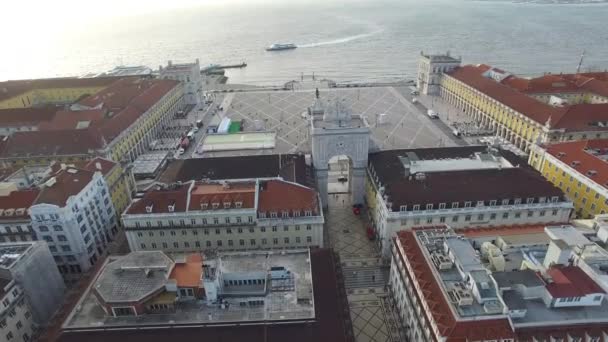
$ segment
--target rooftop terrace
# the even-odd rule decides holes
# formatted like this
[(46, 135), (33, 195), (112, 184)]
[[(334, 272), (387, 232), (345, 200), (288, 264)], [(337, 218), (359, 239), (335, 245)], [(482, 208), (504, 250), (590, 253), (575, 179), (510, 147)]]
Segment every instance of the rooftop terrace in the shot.
[[(268, 289), (264, 295), (241, 295), (237, 293), (223, 290), (222, 304), (198, 300), (175, 302), (175, 312), (147, 314), (136, 316), (122, 316), (116, 317), (107, 315), (94, 295), (92, 286), (85, 292), (79, 303), (63, 325), (65, 330), (105, 328), (116, 328), (132, 326), (145, 327), (155, 326), (200, 325), (205, 326), (275, 321), (294, 323), (315, 320), (315, 307), (314, 300), (302, 301), (300, 297), (307, 292), (313, 297), (313, 286), (310, 254), (308, 250), (272, 251), (233, 253), (225, 253), (204, 258), (206, 264), (215, 263), (220, 269), (216, 274), (223, 274), (224, 279), (234, 276), (245, 275), (257, 272), (268, 275)], [(160, 281), (164, 281), (168, 278), (165, 271), (157, 272), (159, 276), (150, 277), (143, 273), (143, 268), (158, 267), (160, 252), (135, 252), (125, 257), (110, 257), (104, 266), (94, 286), (95, 290), (102, 293), (115, 294), (122, 298), (125, 294), (139, 298), (151, 291), (149, 287), (141, 287), (142, 281), (152, 282), (156, 289)], [(270, 275), (271, 267), (282, 267), (289, 272), (288, 278), (276, 279)], [(119, 286), (118, 292), (111, 290), (121, 283), (131, 284), (129, 290)], [(165, 269), (171, 268), (174, 264), (165, 256), (170, 265), (163, 261), (161, 266)], [(262, 301), (263, 304), (254, 306), (243, 304), (252, 301)], [(117, 269), (126, 268), (121, 272)]]

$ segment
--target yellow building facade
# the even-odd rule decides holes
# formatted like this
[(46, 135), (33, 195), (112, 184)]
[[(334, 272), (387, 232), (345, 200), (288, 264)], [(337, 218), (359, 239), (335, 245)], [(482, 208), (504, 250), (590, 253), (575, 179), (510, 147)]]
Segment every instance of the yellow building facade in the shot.
[(159, 136), (165, 126), (168, 126), (175, 113), (184, 107), (184, 90), (183, 85), (179, 83), (146, 112), (142, 115), (116, 138), (112, 140), (104, 150), (103, 154), (105, 157), (118, 162), (125, 161), (133, 161), (148, 148), (150, 144), (155, 138)]
[[(72, 86), (64, 86), (60, 84), (65, 80), (57, 81), (57, 86), (54, 86), (52, 80), (45, 80), (44, 88), (36, 88), (40, 86), (34, 80), (31, 89), (26, 89), (22, 92), (17, 91), (15, 95), (4, 99), (0, 100), (0, 109), (21, 108), (28, 108), (35, 105), (50, 104), (72, 103), (84, 96), (94, 94), (105, 88), (111, 83), (109, 79), (99, 79), (102, 81), (89, 81), (89, 79), (83, 79), (79, 82), (78, 79), (73, 79), (72, 82), (77, 83)], [(79, 83), (99, 83), (96, 85), (77, 85)], [(0, 82), (0, 89), (5, 87)], [(10, 85), (5, 86), (10, 88)]]
[[(113, 203), (117, 215), (120, 215), (130, 203), (132, 199), (131, 195), (134, 188), (132, 185), (132, 178), (129, 171), (128, 173), (120, 164), (105, 160), (105, 163), (109, 163), (113, 164), (111, 168), (104, 173), (104, 177), (110, 191), (112, 203)], [(96, 158), (89, 163), (94, 165), (94, 164), (101, 158)]]
[(591, 159), (596, 157), (589, 154), (583, 147), (575, 150), (568, 146), (564, 150), (564, 145), (576, 145), (584, 146), (586, 141), (575, 142), (561, 143), (546, 146), (532, 145), (529, 157), (529, 164), (537, 170), (548, 180), (563, 191), (566, 196), (572, 201), (575, 207), (573, 215), (577, 218), (589, 219), (599, 214), (604, 214), (608, 212), (608, 193), (607, 184), (601, 184), (602, 178), (597, 175), (608, 171), (608, 167), (604, 170), (597, 170), (606, 162), (601, 161), (595, 162)]
[(491, 97), (458, 80), (447, 75), (441, 78), (440, 96), (448, 103), (458, 108), (477, 122), (486, 127), (493, 128), (499, 136), (511, 142), (522, 150), (527, 152), (532, 144), (538, 140), (545, 142), (559, 140), (560, 136), (554, 132), (552, 132), (544, 125), (532, 120), (527, 116), (512, 109), (506, 105), (495, 100)]

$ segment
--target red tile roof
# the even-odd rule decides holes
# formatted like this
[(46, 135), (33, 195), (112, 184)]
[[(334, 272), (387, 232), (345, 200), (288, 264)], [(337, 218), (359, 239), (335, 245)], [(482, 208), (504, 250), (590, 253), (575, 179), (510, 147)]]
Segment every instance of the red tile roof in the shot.
[(295, 211), (299, 212), (302, 217), (305, 210), (310, 210), (315, 216), (319, 214), (319, 206), (317, 194), (313, 189), (294, 183), (278, 180), (272, 180), (260, 183), (260, 191), (259, 196), (258, 211), (266, 213), (275, 212), (280, 216), (282, 212), (287, 211), (291, 214)]
[(40, 130), (57, 130), (80, 129), (87, 129), (93, 126), (105, 117), (107, 111), (103, 109), (93, 109), (91, 110), (74, 111), (68, 110), (64, 110), (58, 111), (53, 119), (40, 125)]
[(147, 214), (147, 207), (153, 207), (150, 214), (165, 213), (169, 213), (169, 206), (174, 206), (173, 212), (185, 212), (186, 208), (189, 188), (192, 183), (187, 183), (164, 189), (154, 190), (146, 192), (143, 198), (133, 202), (126, 210), (125, 214)]
[[(608, 162), (593, 154), (600, 150), (599, 154), (604, 155), (608, 154), (608, 139), (599, 139), (597, 140), (576, 141), (553, 144), (546, 146), (546, 152), (558, 159), (577, 171), (582, 175), (601, 186), (608, 188)], [(591, 171), (596, 171), (593, 173), (588, 173)]]
[(104, 145), (102, 138), (94, 132), (86, 130), (58, 130), (54, 131), (41, 131), (17, 132), (8, 137), (0, 153), (0, 157), (9, 158), (34, 156), (38, 157), (43, 156), (53, 157), (59, 155), (85, 155), (94, 153), (94, 150), (102, 148)]
[(552, 278), (553, 282), (547, 284), (546, 288), (552, 296), (554, 298), (581, 297), (588, 295), (605, 293), (605, 291), (590, 278), (583, 270), (576, 266), (563, 266), (555, 266), (547, 270), (547, 274)]
[(38, 89), (63, 88), (92, 87), (106, 86), (118, 79), (115, 77), (98, 77), (96, 78), (53, 78), (45, 79), (23, 80), (13, 80), (2, 82), (0, 82), (0, 102), (31, 90)]
[(96, 157), (85, 164), (83, 168), (90, 171), (98, 171), (98, 170), (104, 175), (106, 175), (118, 164), (110, 160), (99, 157)]
[[(531, 80), (522, 79), (515, 76), (509, 76), (501, 82), (497, 82), (483, 75), (488, 66), (476, 66), (468, 65), (456, 69), (448, 74), (499, 102), (528, 117), (538, 123), (544, 125), (549, 121), (550, 127), (554, 129), (564, 129), (568, 131), (581, 131), (606, 130), (595, 123), (599, 121), (605, 122), (608, 115), (608, 104), (579, 104), (562, 107), (555, 107), (535, 99), (526, 94), (540, 91), (547, 92), (551, 89), (556, 92), (571, 88), (578, 88), (575, 84), (571, 83), (561, 75), (547, 75)], [(564, 83), (564, 87), (557, 87), (554, 85)], [(584, 77), (579, 75), (570, 75), (575, 78)], [(604, 86), (596, 82), (598, 89)], [(606, 87), (608, 91), (608, 81)]]
[(226, 183), (226, 186), (219, 184), (197, 183), (193, 188), (191, 192), (191, 197), (189, 210), (202, 210), (202, 204), (207, 203), (207, 210), (213, 210), (212, 205), (214, 203), (219, 203), (219, 210), (224, 209), (224, 203), (229, 203), (234, 210), (234, 203), (241, 202), (241, 208), (255, 208), (255, 198), (256, 186), (254, 182), (242, 182), (240, 183)]
[(69, 169), (59, 171), (58, 173), (53, 176), (56, 181), (53, 185), (43, 187), (36, 201), (36, 204), (53, 204), (61, 207), (65, 206), (69, 198), (78, 194), (89, 184), (93, 177), (94, 172), (73, 168), (67, 168)]
[(454, 229), (456, 233), (461, 234), (469, 238), (488, 236), (502, 236), (526, 234), (535, 234), (544, 232), (545, 226), (564, 224), (566, 223), (545, 223), (543, 224), (519, 225), (500, 226), (492, 227), (473, 227)]
[(109, 113), (104, 119), (93, 124), (105, 138), (108, 142), (112, 140), (133, 123), (171, 90), (179, 84), (179, 81), (167, 80), (154, 80), (138, 78), (123, 78), (97, 93), (86, 98), (79, 102), (80, 105), (92, 107), (96, 108), (100, 107)]
[(456, 69), (448, 74), (456, 79), (476, 89), (481, 92), (539, 123), (544, 124), (549, 118), (553, 112), (554, 108), (542, 102), (524, 94), (506, 85), (497, 82), (482, 75), (487, 69), (477, 66), (467, 65)]
[[(12, 191), (9, 195), (5, 196), (0, 196), (0, 207), (3, 211), (0, 215), (0, 219), (29, 218), (28, 210), (34, 203), (40, 192), (37, 188), (32, 190), (24, 190)], [(17, 215), (14, 211), (13, 214), (9, 216), (3, 212), (7, 209), (19, 209), (24, 207), (25, 211), (21, 215)]]
[(178, 287), (184, 287), (197, 288), (202, 286), (201, 280), (203, 259), (201, 254), (191, 254), (186, 257), (185, 263), (175, 263), (174, 267), (169, 277), (171, 279), (176, 280)]
[(549, 74), (530, 79), (526, 79), (515, 76), (511, 76), (501, 82), (521, 92), (529, 94), (574, 93), (581, 93), (588, 92), (603, 96), (608, 96), (608, 73), (604, 72), (598, 73), (562, 74)]
[(403, 260), (409, 262), (413, 270), (413, 274), (407, 272), (409, 277), (414, 278), (421, 288), (421, 292), (416, 292), (419, 299), (426, 302), (430, 311), (422, 310), (426, 319), (434, 321), (438, 328), (440, 334), (449, 342), (458, 342), (501, 339), (514, 338), (514, 333), (507, 318), (493, 319), (481, 319), (470, 321), (460, 321), (454, 316), (444, 293), (434, 276), (430, 265), (424, 256), (423, 252), (416, 239), (413, 231), (399, 231), (396, 238), (402, 247), (405, 254), (398, 253)]
[(36, 108), (22, 108), (0, 109), (0, 127), (9, 127), (23, 125), (28, 125), (37, 126), (42, 123), (50, 121), (53, 119), (58, 109), (52, 105), (48, 107)]

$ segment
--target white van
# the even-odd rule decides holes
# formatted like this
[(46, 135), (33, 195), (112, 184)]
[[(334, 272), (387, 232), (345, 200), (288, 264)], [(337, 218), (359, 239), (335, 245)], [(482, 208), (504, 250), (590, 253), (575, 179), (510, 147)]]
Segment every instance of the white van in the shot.
[(434, 119), (438, 119), (439, 117), (438, 113), (437, 113), (431, 109), (430, 108), (427, 112), (427, 114), (430, 118)]
[(194, 136), (194, 132), (193, 131), (189, 131), (187, 135), (188, 139), (192, 140)]

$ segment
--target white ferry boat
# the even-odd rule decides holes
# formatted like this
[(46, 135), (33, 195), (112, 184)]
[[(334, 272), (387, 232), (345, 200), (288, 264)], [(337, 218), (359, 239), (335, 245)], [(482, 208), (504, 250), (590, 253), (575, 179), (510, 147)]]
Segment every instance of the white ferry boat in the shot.
[(266, 51), (275, 51), (284, 50), (295, 49), (298, 47), (294, 44), (290, 43), (285, 44), (281, 44), (277, 43), (278, 44), (273, 44), (266, 48)]

